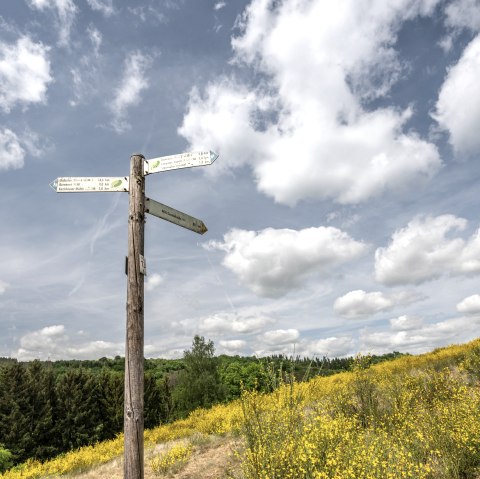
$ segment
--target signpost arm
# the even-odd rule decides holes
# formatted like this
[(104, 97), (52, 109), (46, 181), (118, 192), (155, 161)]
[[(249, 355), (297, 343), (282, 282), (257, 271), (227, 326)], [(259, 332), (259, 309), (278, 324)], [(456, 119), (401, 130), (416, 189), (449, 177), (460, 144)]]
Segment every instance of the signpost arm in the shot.
[(143, 169), (144, 165), (144, 156), (135, 153), (131, 158), (129, 203), (128, 238), (127, 315), (125, 357), (124, 431), (124, 479), (144, 479), (144, 474), (144, 276), (145, 272), (143, 268), (144, 244), (145, 182)]

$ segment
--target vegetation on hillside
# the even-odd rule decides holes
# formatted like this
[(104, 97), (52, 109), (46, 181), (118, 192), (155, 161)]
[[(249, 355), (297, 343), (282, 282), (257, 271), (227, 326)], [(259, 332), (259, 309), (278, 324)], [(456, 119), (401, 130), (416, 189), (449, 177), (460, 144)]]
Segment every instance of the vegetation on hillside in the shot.
[[(229, 404), (216, 405), (209, 409), (198, 409), (185, 418), (144, 432), (146, 448), (156, 444), (181, 439), (191, 441), (197, 435), (216, 435), (233, 434), (243, 437), (244, 447), (239, 452), (239, 468), (230, 475), (237, 479), (349, 479), (473, 479), (478, 477), (480, 470), (480, 339), (466, 345), (441, 349), (425, 355), (403, 357), (393, 361), (370, 366), (370, 358), (357, 358), (351, 371), (328, 377), (317, 377), (306, 383), (299, 383), (283, 369), (277, 370), (272, 382), (278, 381), (283, 383), (270, 394), (256, 390), (243, 392), (241, 398)], [(0, 479), (30, 479), (82, 470), (107, 461), (122, 453), (122, 436), (114, 440), (101, 443), (94, 447), (84, 447), (44, 463), (30, 461), (3, 474)], [(189, 444), (185, 443), (184, 449), (159, 457), (156, 463), (159, 469), (172, 466), (176, 456), (182, 464), (189, 458)]]
[[(7, 465), (22, 463), (28, 459), (45, 460), (74, 449), (106, 440), (113, 440), (123, 429), (123, 380), (124, 358), (118, 357), (112, 359), (102, 358), (96, 361), (19, 362), (0, 357), (0, 445), (7, 456), (3, 463)], [(289, 372), (300, 378), (305, 377), (307, 369), (311, 371), (310, 375), (329, 375), (350, 368), (354, 358), (312, 360), (301, 358), (290, 360), (283, 356), (275, 356), (261, 359), (236, 356), (216, 356), (213, 342), (199, 336), (195, 336), (190, 350), (185, 351), (182, 360), (149, 359), (145, 361), (145, 427), (150, 428), (187, 417), (189, 413), (198, 408), (208, 408), (215, 404), (228, 402), (240, 397), (242, 389), (269, 392), (276, 386), (270, 382), (271, 373), (289, 362)], [(394, 358), (398, 353), (371, 358), (377, 361)], [(6, 468), (0, 461), (0, 471)]]
[(453, 362), (449, 368), (442, 365), (446, 356), (420, 367), (400, 360), (393, 369), (387, 364), (368, 369), (359, 360), (351, 373), (336, 377), (329, 381), (313, 381), (307, 384), (296, 384), (292, 381), (268, 395), (247, 391), (242, 398), (242, 403), (246, 449), (242, 462), (241, 478), (246, 479), (362, 479), (458, 479), (477, 478), (480, 471), (480, 394), (478, 388), (478, 369), (470, 370), (471, 360), (478, 361), (480, 345), (477, 341), (477, 347), (459, 363)]

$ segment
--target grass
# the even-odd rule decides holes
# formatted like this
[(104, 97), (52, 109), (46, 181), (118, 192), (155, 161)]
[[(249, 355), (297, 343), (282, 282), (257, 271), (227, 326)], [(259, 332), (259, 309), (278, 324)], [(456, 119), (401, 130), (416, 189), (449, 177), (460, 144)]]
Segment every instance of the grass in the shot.
[(150, 467), (155, 474), (161, 476), (168, 474), (173, 474), (181, 470), (185, 466), (192, 455), (193, 447), (191, 443), (187, 442), (182, 442), (171, 446), (161, 453), (153, 457), (150, 461)]

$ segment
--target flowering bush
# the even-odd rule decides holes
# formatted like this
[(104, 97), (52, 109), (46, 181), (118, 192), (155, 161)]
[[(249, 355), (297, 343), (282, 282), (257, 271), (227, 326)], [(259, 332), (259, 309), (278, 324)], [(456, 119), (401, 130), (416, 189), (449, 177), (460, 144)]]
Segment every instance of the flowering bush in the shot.
[[(442, 351), (429, 356), (434, 359), (440, 357), (441, 366), (451, 366), (440, 370), (435, 361), (403, 359), (404, 367), (388, 363), (369, 368), (356, 368), (351, 372), (329, 378), (315, 379), (306, 384), (287, 383), (268, 396), (255, 392), (245, 392), (242, 398), (246, 450), (242, 458), (242, 471), (245, 479), (431, 479), (456, 479), (474, 477), (480, 472), (480, 393), (477, 379), (463, 366)], [(456, 357), (467, 349), (455, 347), (452, 351)]]

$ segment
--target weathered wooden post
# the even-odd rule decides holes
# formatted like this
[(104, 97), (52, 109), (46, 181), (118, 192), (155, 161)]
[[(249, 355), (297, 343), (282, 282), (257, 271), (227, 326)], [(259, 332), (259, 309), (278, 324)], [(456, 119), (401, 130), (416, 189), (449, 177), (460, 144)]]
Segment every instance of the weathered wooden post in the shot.
[(179, 169), (210, 165), (219, 157), (211, 150), (165, 156), (146, 160), (142, 154), (132, 154), (130, 161), (130, 177), (59, 177), (49, 184), (58, 193), (104, 192), (129, 192), (128, 246), (127, 269), (127, 314), (125, 356), (124, 428), (124, 479), (144, 479), (144, 278), (146, 271), (144, 252), (144, 234), (145, 212), (200, 234), (204, 234), (207, 230), (203, 221), (149, 198), (145, 198), (145, 175)]
[(124, 420), (124, 479), (143, 479), (144, 475), (144, 277), (145, 273), (144, 246), (145, 200), (144, 156), (139, 154), (133, 154), (131, 158), (129, 186), (128, 250), (127, 267), (127, 309), (125, 359)]

